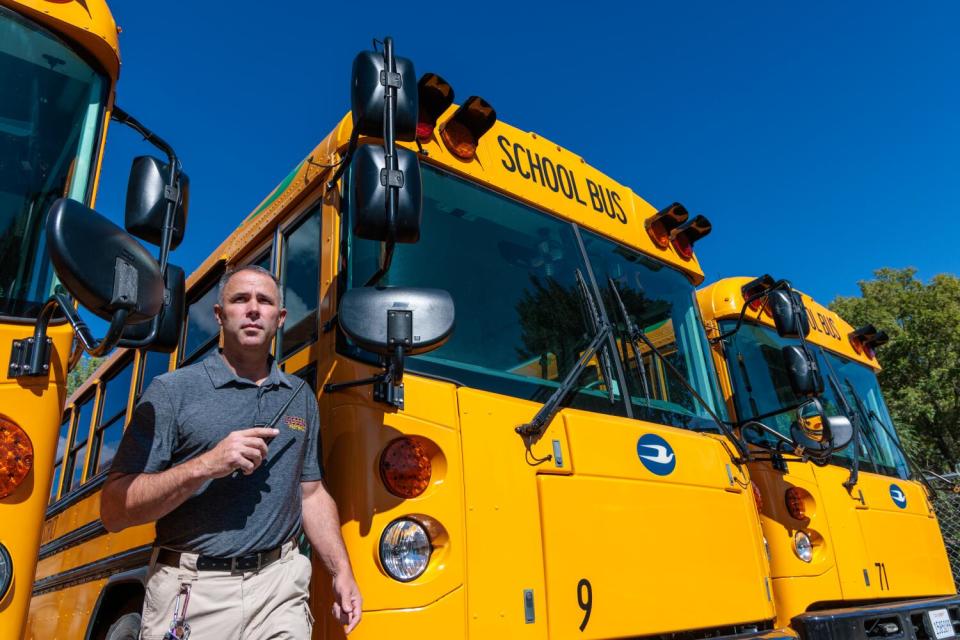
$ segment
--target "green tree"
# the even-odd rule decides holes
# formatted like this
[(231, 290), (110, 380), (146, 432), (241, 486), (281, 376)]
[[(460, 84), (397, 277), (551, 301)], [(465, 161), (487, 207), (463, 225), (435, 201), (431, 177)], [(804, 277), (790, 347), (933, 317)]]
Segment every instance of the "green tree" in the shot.
[(936, 470), (951, 468), (960, 460), (960, 278), (951, 274), (936, 275), (928, 284), (918, 280), (914, 268), (900, 269), (883, 268), (874, 272), (875, 279), (859, 282), (861, 297), (837, 297), (829, 307), (855, 327), (870, 323), (890, 336), (890, 342), (878, 350), (878, 359), (883, 368), (879, 375), (881, 387), (906, 450), (923, 467)]
[(68, 374), (67, 385), (67, 396), (69, 397), (86, 379), (90, 377), (105, 358), (92, 358), (84, 355), (74, 369)]

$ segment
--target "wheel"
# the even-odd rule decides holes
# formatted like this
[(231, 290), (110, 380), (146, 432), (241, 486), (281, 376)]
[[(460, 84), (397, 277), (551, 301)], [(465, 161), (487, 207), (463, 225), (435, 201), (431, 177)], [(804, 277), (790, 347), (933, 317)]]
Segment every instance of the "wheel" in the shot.
[(106, 640), (138, 640), (141, 626), (141, 614), (138, 612), (132, 612), (123, 615), (114, 622), (109, 628), (106, 636)]

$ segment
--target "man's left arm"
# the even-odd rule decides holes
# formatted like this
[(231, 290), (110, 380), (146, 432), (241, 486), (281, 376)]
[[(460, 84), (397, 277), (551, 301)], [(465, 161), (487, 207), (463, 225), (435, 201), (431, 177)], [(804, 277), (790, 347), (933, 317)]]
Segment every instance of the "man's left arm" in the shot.
[(322, 480), (301, 482), (302, 494), (302, 514), (303, 528), (312, 547), (318, 554), (332, 579), (334, 599), (333, 614), (346, 628), (347, 634), (359, 623), (362, 612), (362, 598), (356, 583), (340, 529), (339, 516), (335, 502), (327, 490)]

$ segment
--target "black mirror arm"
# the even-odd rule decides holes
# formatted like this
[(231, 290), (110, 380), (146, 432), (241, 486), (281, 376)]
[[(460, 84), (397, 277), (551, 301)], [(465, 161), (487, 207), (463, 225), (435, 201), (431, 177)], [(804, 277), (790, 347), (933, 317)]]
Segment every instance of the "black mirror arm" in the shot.
[(134, 340), (122, 338), (118, 341), (117, 346), (124, 348), (137, 349), (148, 346), (155, 340), (159, 332), (160, 322), (160, 313), (151, 320), (151, 326), (149, 334), (144, 338), (140, 340)]
[(750, 296), (745, 299), (740, 311), (736, 325), (730, 330), (712, 338), (709, 340), (711, 344), (715, 344), (737, 333), (742, 325), (747, 310), (750, 304), (756, 300), (766, 297), (772, 291), (782, 288), (790, 289), (790, 284), (788, 280), (782, 279), (769, 288)]
[[(787, 450), (783, 450), (778, 447), (771, 450), (775, 453), (790, 453), (794, 451), (795, 447), (795, 443), (789, 438), (780, 433), (771, 427), (763, 423), (756, 420), (748, 420), (739, 425), (741, 432), (746, 429), (751, 429), (759, 433), (766, 433), (772, 436), (781, 443), (786, 445), (790, 448)], [(769, 448), (761, 444), (753, 443), (754, 445), (769, 450)]]

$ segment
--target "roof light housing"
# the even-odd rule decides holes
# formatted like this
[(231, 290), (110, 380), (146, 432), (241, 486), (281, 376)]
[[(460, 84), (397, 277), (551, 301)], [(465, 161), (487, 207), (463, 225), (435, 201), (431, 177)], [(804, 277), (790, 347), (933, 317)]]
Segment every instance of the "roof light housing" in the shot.
[(451, 85), (440, 76), (433, 73), (425, 73), (418, 82), (418, 119), (416, 129), (417, 139), (421, 142), (428, 142), (433, 134), (438, 119), (450, 106), (454, 100), (454, 91)]
[(741, 287), (741, 293), (749, 308), (754, 311), (759, 310), (763, 305), (765, 294), (776, 284), (774, 279), (770, 274), (766, 274), (747, 283)]
[(494, 126), (497, 120), (496, 112), (490, 104), (478, 96), (471, 96), (464, 104), (460, 106), (450, 119), (446, 121), (441, 130), (441, 138), (449, 150), (457, 157), (463, 160), (472, 160), (476, 154), (476, 149), (481, 137)]
[(671, 243), (674, 248), (681, 257), (686, 260), (692, 259), (693, 255), (693, 246), (695, 242), (709, 234), (712, 230), (712, 225), (706, 217), (702, 215), (698, 215), (693, 219), (681, 225), (670, 232), (669, 237)]
[(666, 249), (670, 243), (670, 233), (688, 220), (689, 214), (686, 208), (679, 202), (675, 202), (662, 209), (644, 221), (645, 229), (653, 242), (659, 249)]
[(875, 356), (875, 349), (889, 342), (889, 337), (884, 331), (879, 331), (871, 324), (867, 324), (855, 330), (848, 334), (848, 338), (854, 351), (859, 354), (862, 353), (872, 360)]

